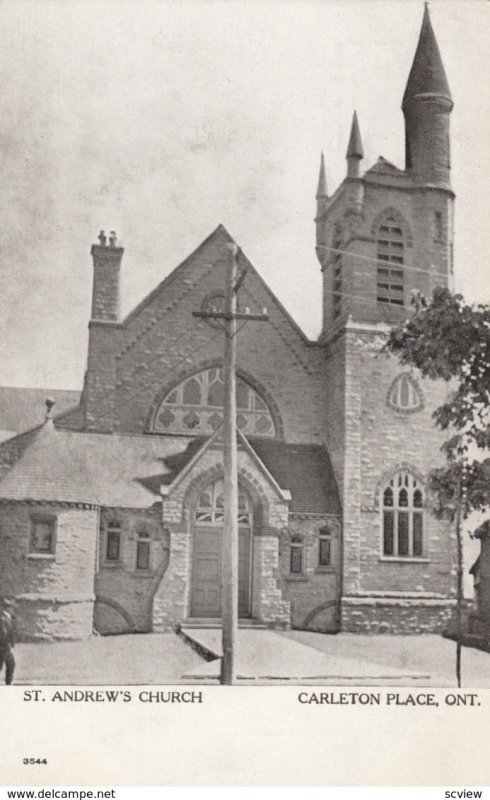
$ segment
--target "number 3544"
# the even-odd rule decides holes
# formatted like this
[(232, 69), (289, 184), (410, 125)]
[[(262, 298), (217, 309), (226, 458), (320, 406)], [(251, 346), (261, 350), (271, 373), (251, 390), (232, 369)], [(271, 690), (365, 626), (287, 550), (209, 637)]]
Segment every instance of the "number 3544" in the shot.
[(29, 758), (25, 757), (27, 758), (23, 758), (23, 764), (26, 765), (35, 765), (39, 764), (45, 765), (49, 762), (47, 762), (47, 758), (39, 758), (31, 757)]

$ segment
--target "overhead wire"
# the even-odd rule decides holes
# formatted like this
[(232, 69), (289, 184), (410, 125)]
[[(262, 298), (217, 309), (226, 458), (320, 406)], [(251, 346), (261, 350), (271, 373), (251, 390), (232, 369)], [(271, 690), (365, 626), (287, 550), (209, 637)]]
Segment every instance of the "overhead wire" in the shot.
[(437, 270), (430, 270), (430, 268), (423, 268), (411, 266), (404, 263), (400, 264), (382, 259), (364, 255), (343, 249), (330, 247), (326, 245), (316, 245), (316, 249), (326, 250), (334, 253), (346, 255), (374, 263), (381, 264), (390, 268), (399, 268), (407, 271), (422, 272), (429, 276), (438, 275), (445, 277), (447, 277), (447, 273)]
[[(356, 253), (339, 248), (335, 248), (324, 245), (317, 245), (317, 248), (341, 255), (345, 255), (378, 264), (380, 264), (390, 269), (401, 269), (405, 271), (421, 272), (431, 277), (437, 275), (447, 277), (447, 274), (439, 271), (429, 271), (426, 269), (384, 260)], [(355, 299), (365, 304), (372, 304), (373, 300), (365, 296), (342, 291), (325, 290), (324, 294), (332, 296)], [(115, 409), (121, 408), (129, 403), (143, 392), (153, 387), (151, 383), (139, 388), (137, 391), (114, 406)], [(216, 340), (222, 334), (218, 333), (212, 336), (192, 352), (198, 352)], [(171, 375), (188, 359), (187, 355), (169, 369), (166, 375)], [(331, 326), (322, 332), (322, 336), (326, 336), (338, 326), (335, 321)], [(172, 344), (172, 349), (183, 337), (188, 335), (188, 331), (184, 331)], [(160, 352), (147, 363), (152, 363), (162, 357)], [(245, 286), (242, 287), (251, 300), (254, 299)], [(396, 304), (385, 304), (389, 307)]]

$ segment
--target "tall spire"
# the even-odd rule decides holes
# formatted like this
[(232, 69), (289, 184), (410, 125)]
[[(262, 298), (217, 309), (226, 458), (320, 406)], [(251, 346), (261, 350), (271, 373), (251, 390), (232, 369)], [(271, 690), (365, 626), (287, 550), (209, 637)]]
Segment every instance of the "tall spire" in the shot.
[(327, 184), (325, 166), (324, 155), (322, 151), (321, 156), (321, 160), (318, 185), (316, 196), (317, 199), (322, 198), (328, 197)]
[(451, 95), (441, 56), (430, 18), (427, 2), (425, 4), (422, 26), (416, 51), (404, 95), (402, 105), (403, 110), (417, 95), (424, 94), (438, 95), (451, 100)]
[(418, 183), (450, 189), (450, 145), (449, 118), (453, 105), (450, 91), (441, 57), (426, 4), (418, 43), (403, 99), (402, 106), (405, 119), (406, 143), (406, 169), (414, 180)]
[(356, 111), (354, 111), (350, 134), (346, 157), (348, 162), (348, 177), (359, 177), (360, 169), (360, 161), (364, 156), (364, 154), (359, 126)]

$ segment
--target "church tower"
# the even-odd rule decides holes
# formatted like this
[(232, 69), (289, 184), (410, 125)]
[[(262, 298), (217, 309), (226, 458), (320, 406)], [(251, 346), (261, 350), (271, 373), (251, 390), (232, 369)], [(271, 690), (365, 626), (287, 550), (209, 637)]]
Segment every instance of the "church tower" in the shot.
[(409, 310), (412, 292), (418, 290), (429, 296), (436, 285), (452, 285), (453, 197), (450, 182), (450, 155), (449, 118), (453, 104), (442, 60), (426, 5), (418, 44), (403, 99), (402, 108), (405, 120), (406, 162), (404, 171), (382, 157), (362, 175), (361, 166), (364, 156), (359, 120), (354, 112), (346, 154), (347, 173), (343, 182), (329, 199), (326, 194), (323, 156), (317, 198), (316, 232), (317, 254), (324, 274), (323, 337), (327, 339), (349, 320), (392, 323), (402, 320)]
[(438, 464), (442, 435), (433, 426), (432, 413), (445, 399), (446, 388), (409, 372), (382, 351), (389, 328), (410, 316), (412, 293), (419, 291), (429, 298), (435, 286), (452, 286), (453, 194), (450, 183), (449, 142), (449, 118), (453, 105), (443, 64), (426, 4), (419, 39), (402, 103), (406, 136), (406, 162), (404, 170), (381, 157), (363, 173), (362, 122), (354, 111), (346, 151), (346, 176), (335, 192), (328, 196), (323, 155), (316, 201), (316, 250), (323, 274), (323, 329), (320, 339), (325, 348), (328, 395), (325, 412), (326, 440), (343, 502), (343, 589), (341, 605), (341, 626), (344, 630), (408, 632), (444, 626), (450, 616), (453, 593), (451, 557), (447, 531), (425, 508), (426, 482), (429, 471)]

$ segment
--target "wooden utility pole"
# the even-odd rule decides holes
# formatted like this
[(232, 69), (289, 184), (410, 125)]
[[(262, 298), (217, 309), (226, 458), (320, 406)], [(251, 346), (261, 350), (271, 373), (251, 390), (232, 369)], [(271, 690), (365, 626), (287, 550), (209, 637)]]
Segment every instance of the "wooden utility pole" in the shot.
[(221, 684), (232, 685), (235, 681), (235, 658), (238, 633), (238, 484), (237, 461), (236, 422), (236, 322), (237, 298), (234, 289), (237, 276), (236, 256), (237, 250), (236, 245), (229, 245), (229, 260), (226, 274), (225, 295), (225, 311), (227, 315), (225, 321), (224, 372), (224, 386), (225, 390), (223, 440), (224, 492), (225, 499), (224, 510), (224, 527), (222, 547), (222, 644), (223, 653), (221, 675)]
[(224, 396), (223, 451), (224, 483), (224, 521), (221, 554), (222, 569), (221, 577), (222, 639), (223, 654), (220, 680), (221, 684), (232, 685), (236, 681), (235, 662), (238, 633), (238, 571), (239, 553), (237, 444), (236, 429), (236, 348), (237, 320), (250, 321), (267, 321), (268, 317), (265, 308), (262, 314), (251, 314), (247, 308), (244, 313), (237, 312), (237, 293), (245, 277), (245, 270), (237, 278), (237, 259), (238, 247), (231, 242), (228, 246), (228, 259), (225, 282), (225, 301), (223, 310), (193, 312), (193, 316), (218, 320), (222, 326), (225, 334), (224, 357)]
[(460, 476), (459, 474), (456, 495), (456, 525), (457, 551), (457, 597), (456, 620), (456, 635), (457, 639), (456, 658), (456, 668), (457, 686), (461, 689), (461, 672), (462, 642), (463, 630), (462, 617), (464, 593), (463, 586), (463, 548), (462, 525), (462, 518), (464, 515), (466, 503), (466, 464), (463, 455), (460, 465)]

